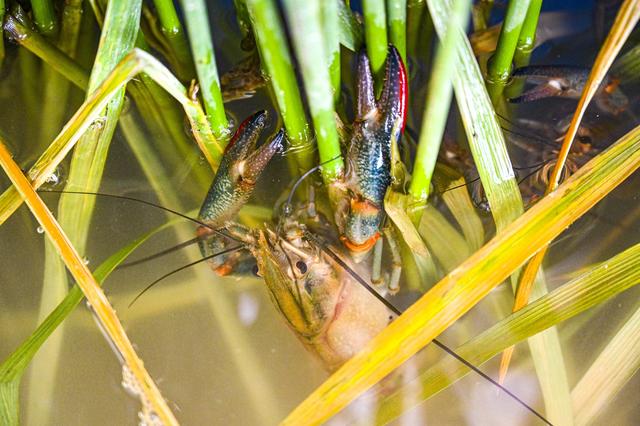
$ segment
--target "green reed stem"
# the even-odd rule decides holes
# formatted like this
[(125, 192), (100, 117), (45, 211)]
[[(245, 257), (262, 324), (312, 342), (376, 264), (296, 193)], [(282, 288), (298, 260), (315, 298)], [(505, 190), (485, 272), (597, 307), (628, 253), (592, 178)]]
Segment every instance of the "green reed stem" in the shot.
[(52, 36), (56, 34), (58, 30), (58, 24), (52, 0), (31, 0), (31, 5), (35, 23), (40, 33), (48, 36)]
[(281, 21), (274, 0), (247, 0), (246, 3), (263, 63), (270, 78), (280, 113), (286, 129), (289, 140), (297, 155), (298, 165), (305, 170), (312, 164), (309, 151), (310, 145), (309, 127), (304, 110), (287, 42)]
[(367, 47), (367, 51), (373, 72), (377, 77), (381, 77), (384, 67), (388, 47), (386, 10), (384, 0), (363, 0), (362, 3), (365, 26), (365, 38)]
[(212, 130), (215, 136), (222, 141), (227, 140), (230, 135), (229, 125), (224, 109), (216, 63), (215, 55), (209, 25), (207, 9), (204, 0), (182, 0), (181, 2), (192, 51), (205, 108), (208, 115)]
[[(301, 68), (305, 90), (308, 99), (312, 117), (318, 146), (320, 163), (325, 163), (322, 168), (322, 172), (325, 183), (330, 183), (342, 176), (344, 166), (341, 156), (341, 149), (337, 131), (333, 105), (333, 99), (326, 53), (324, 47), (324, 38), (322, 30), (320, 4), (320, 0), (308, 0), (304, 2), (299, 2), (295, 0), (284, 0), (285, 9), (292, 34), (293, 42)], [(313, 49), (308, 48), (313, 45)]]
[(407, 0), (387, 0), (387, 14), (389, 34), (390, 41), (397, 49), (406, 64), (407, 26)]
[(322, 1), (320, 5), (321, 11), (322, 23), (324, 38), (324, 48), (327, 62), (329, 69), (329, 75), (333, 94), (334, 104), (339, 103), (341, 91), (340, 88), (341, 77), (340, 43), (340, 27), (338, 2), (343, 0)]
[(249, 13), (247, 7), (245, 0), (233, 0), (236, 12), (236, 18), (242, 37), (241, 48), (246, 51), (252, 51), (255, 47), (255, 42), (253, 39), (253, 35)]
[(416, 56), (417, 54), (418, 43), (421, 31), (423, 31), (426, 25), (425, 19), (426, 9), (426, 0), (408, 0), (407, 7), (407, 51), (410, 56)]
[(20, 13), (7, 14), (4, 24), (4, 30), (11, 38), (42, 59), (49, 65), (58, 72), (67, 76), (70, 81), (77, 86), (84, 89), (88, 87), (89, 81), (86, 70), (84, 70), (75, 62), (38, 33), (34, 31), (24, 22), (23, 17)]
[(195, 71), (193, 65), (193, 60), (190, 53), (187, 39), (182, 24), (179, 19), (173, 0), (154, 0), (154, 2), (161, 27), (162, 32), (176, 61), (176, 72), (182, 81), (186, 82), (193, 78)]
[(511, 0), (509, 3), (498, 41), (496, 51), (489, 61), (488, 66), (488, 75), (491, 80), (495, 82), (506, 82), (510, 74), (513, 59), (520, 35), (521, 30), (530, 5), (531, 0)]
[(415, 219), (416, 224), (422, 213), (419, 207), (424, 206), (427, 202), (430, 191), (431, 181), (447, 119), (452, 96), (452, 86), (451, 77), (458, 58), (456, 53), (460, 44), (464, 43), (459, 28), (465, 28), (470, 6), (468, 0), (453, 0), (452, 7), (445, 35), (437, 51), (428, 87), (428, 93), (423, 117), (419, 143), (409, 191), (412, 201), (417, 206)]
[(542, 0), (530, 0), (530, 4), (521, 29), (517, 45), (517, 49), (523, 51), (529, 51), (533, 49), (535, 42), (535, 38), (537, 26), (542, 5)]

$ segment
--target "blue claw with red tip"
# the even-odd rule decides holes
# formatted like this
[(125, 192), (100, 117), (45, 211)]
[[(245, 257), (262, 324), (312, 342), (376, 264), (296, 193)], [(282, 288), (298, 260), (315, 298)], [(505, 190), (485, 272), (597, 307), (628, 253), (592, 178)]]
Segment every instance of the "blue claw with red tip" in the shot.
[[(534, 87), (516, 98), (508, 99), (512, 103), (523, 103), (551, 97), (561, 97), (579, 100), (588, 79), (590, 70), (584, 67), (570, 66), (526, 66), (516, 69), (511, 75), (515, 78), (525, 78), (536, 83)], [(619, 81), (614, 77), (608, 76), (603, 81), (595, 97), (595, 101), (600, 109), (613, 114), (617, 114), (625, 110), (628, 104), (628, 98), (618, 89)]]
[(369, 250), (380, 236), (379, 232), (383, 217), (383, 204), (385, 193), (391, 182), (391, 145), (397, 142), (404, 130), (406, 119), (407, 97), (407, 82), (406, 69), (396, 48), (390, 45), (387, 58), (384, 82), (380, 98), (376, 100), (374, 93), (374, 86), (368, 58), (363, 51), (358, 55), (357, 110), (350, 143), (346, 157), (345, 185), (348, 195), (348, 200), (337, 212), (337, 222), (343, 234), (341, 238), (346, 247), (355, 252), (364, 252)]
[[(223, 227), (227, 221), (232, 219), (249, 199), (261, 174), (275, 154), (282, 149), (284, 137), (284, 131), (280, 130), (273, 138), (256, 148), (258, 140), (266, 124), (267, 118), (267, 111), (259, 111), (246, 119), (238, 128), (227, 146), (218, 170), (199, 212), (199, 219), (214, 228)], [(202, 238), (200, 242), (200, 248), (204, 257), (226, 248), (225, 243), (218, 237), (211, 238), (203, 240), (214, 232), (209, 228), (202, 226), (198, 228), (198, 236)], [(231, 267), (227, 261), (216, 258), (214, 267), (222, 276), (230, 272)], [(234, 259), (241, 254), (233, 254)]]

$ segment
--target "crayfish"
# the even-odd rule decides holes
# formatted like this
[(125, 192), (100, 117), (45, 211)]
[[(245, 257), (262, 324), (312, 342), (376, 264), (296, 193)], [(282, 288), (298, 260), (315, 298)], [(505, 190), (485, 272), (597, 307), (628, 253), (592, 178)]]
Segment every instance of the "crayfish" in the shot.
[[(288, 214), (262, 229), (250, 229), (232, 220), (249, 198), (261, 173), (273, 157), (282, 147), (284, 137), (282, 129), (267, 142), (256, 148), (257, 141), (266, 123), (266, 112), (257, 112), (240, 125), (228, 146), (200, 211), (199, 220), (208, 225), (199, 227), (200, 248), (205, 258), (228, 250), (230, 246), (239, 242), (248, 251), (238, 251), (211, 258), (210, 265), (218, 275), (243, 274), (253, 270), (263, 278), (272, 300), (288, 324), (307, 347), (318, 356), (328, 369), (334, 370), (356, 353), (394, 318), (394, 314), (354, 279), (353, 273), (367, 276), (363, 264), (356, 264), (349, 259), (352, 252), (361, 254), (369, 251), (380, 237), (384, 223), (383, 199), (391, 181), (391, 150), (404, 129), (406, 105), (406, 72), (400, 56), (394, 47), (390, 45), (384, 82), (379, 100), (374, 97), (374, 86), (367, 56), (362, 52), (358, 58), (357, 110), (349, 145), (346, 151), (346, 174), (329, 190), (340, 196), (333, 220), (316, 209), (313, 201), (290, 208)], [(346, 270), (342, 264), (351, 264)]]

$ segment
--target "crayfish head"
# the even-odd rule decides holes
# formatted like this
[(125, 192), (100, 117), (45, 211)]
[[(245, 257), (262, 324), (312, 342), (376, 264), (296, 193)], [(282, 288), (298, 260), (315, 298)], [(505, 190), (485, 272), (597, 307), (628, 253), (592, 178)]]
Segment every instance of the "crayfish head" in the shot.
[(290, 234), (283, 237), (278, 236), (273, 232), (269, 230), (259, 232), (252, 251), (257, 261), (259, 273), (265, 281), (274, 304), (287, 321), (290, 327), (304, 340), (310, 341), (325, 330), (335, 316), (339, 303), (342, 284), (332, 264), (324, 258), (319, 248), (313, 246), (300, 234), (296, 236)]

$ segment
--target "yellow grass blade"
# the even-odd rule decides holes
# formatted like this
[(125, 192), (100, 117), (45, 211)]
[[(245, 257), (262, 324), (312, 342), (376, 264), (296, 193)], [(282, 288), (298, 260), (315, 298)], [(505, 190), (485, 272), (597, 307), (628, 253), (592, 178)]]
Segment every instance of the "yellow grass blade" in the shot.
[[(539, 298), (521, 310), (505, 318), (455, 349), (460, 356), (477, 366), (484, 364), (505, 348), (570, 319), (579, 320), (578, 315), (588, 310), (596, 310), (606, 301), (618, 294), (640, 284), (640, 243), (599, 264), (589, 268), (566, 284)], [(435, 395), (473, 371), (451, 357), (445, 357), (390, 394), (385, 396), (378, 407), (376, 422), (380, 424), (387, 424), (412, 407)], [(615, 374), (617, 366), (608, 365), (600, 371), (602, 375), (610, 371)], [(592, 393), (599, 394), (599, 387), (592, 387)], [(406, 391), (412, 392), (409, 404), (406, 395)], [(577, 411), (577, 422), (581, 416), (581, 411)], [(574, 408), (576, 400), (574, 388)]]
[(531, 256), (551, 241), (625, 179), (640, 166), (640, 127), (636, 127), (606, 151), (594, 158), (553, 193), (545, 197), (526, 213), (505, 228), (494, 238), (457, 268), (444, 278), (377, 336), (369, 342), (363, 350), (346, 363), (294, 410), (284, 421), (283, 425), (317, 424), (329, 418), (387, 375), (431, 341), (468, 311)]
[(143, 408), (149, 416), (153, 415), (158, 417), (165, 425), (178, 425), (177, 421), (148, 373), (145, 369), (141, 360), (137, 355), (110, 303), (80, 256), (71, 244), (50, 211), (31, 186), (29, 182), (13, 159), (3, 142), (0, 140), (0, 164), (5, 171), (59, 253), (84, 294), (104, 329), (119, 352), (127, 367), (134, 376), (141, 393), (140, 397)]
[[(568, 130), (565, 136), (557, 161), (550, 177), (546, 193), (550, 193), (556, 189), (574, 138), (582, 118), (590, 102), (593, 98), (617, 55), (640, 17), (640, 0), (626, 0), (621, 7), (606, 40), (600, 50), (586, 84)], [(531, 259), (523, 271), (519, 282), (513, 308), (513, 313), (527, 304), (537, 274), (547, 250), (546, 246)], [(501, 384), (506, 375), (513, 348), (508, 348), (502, 357), (499, 375)]]

